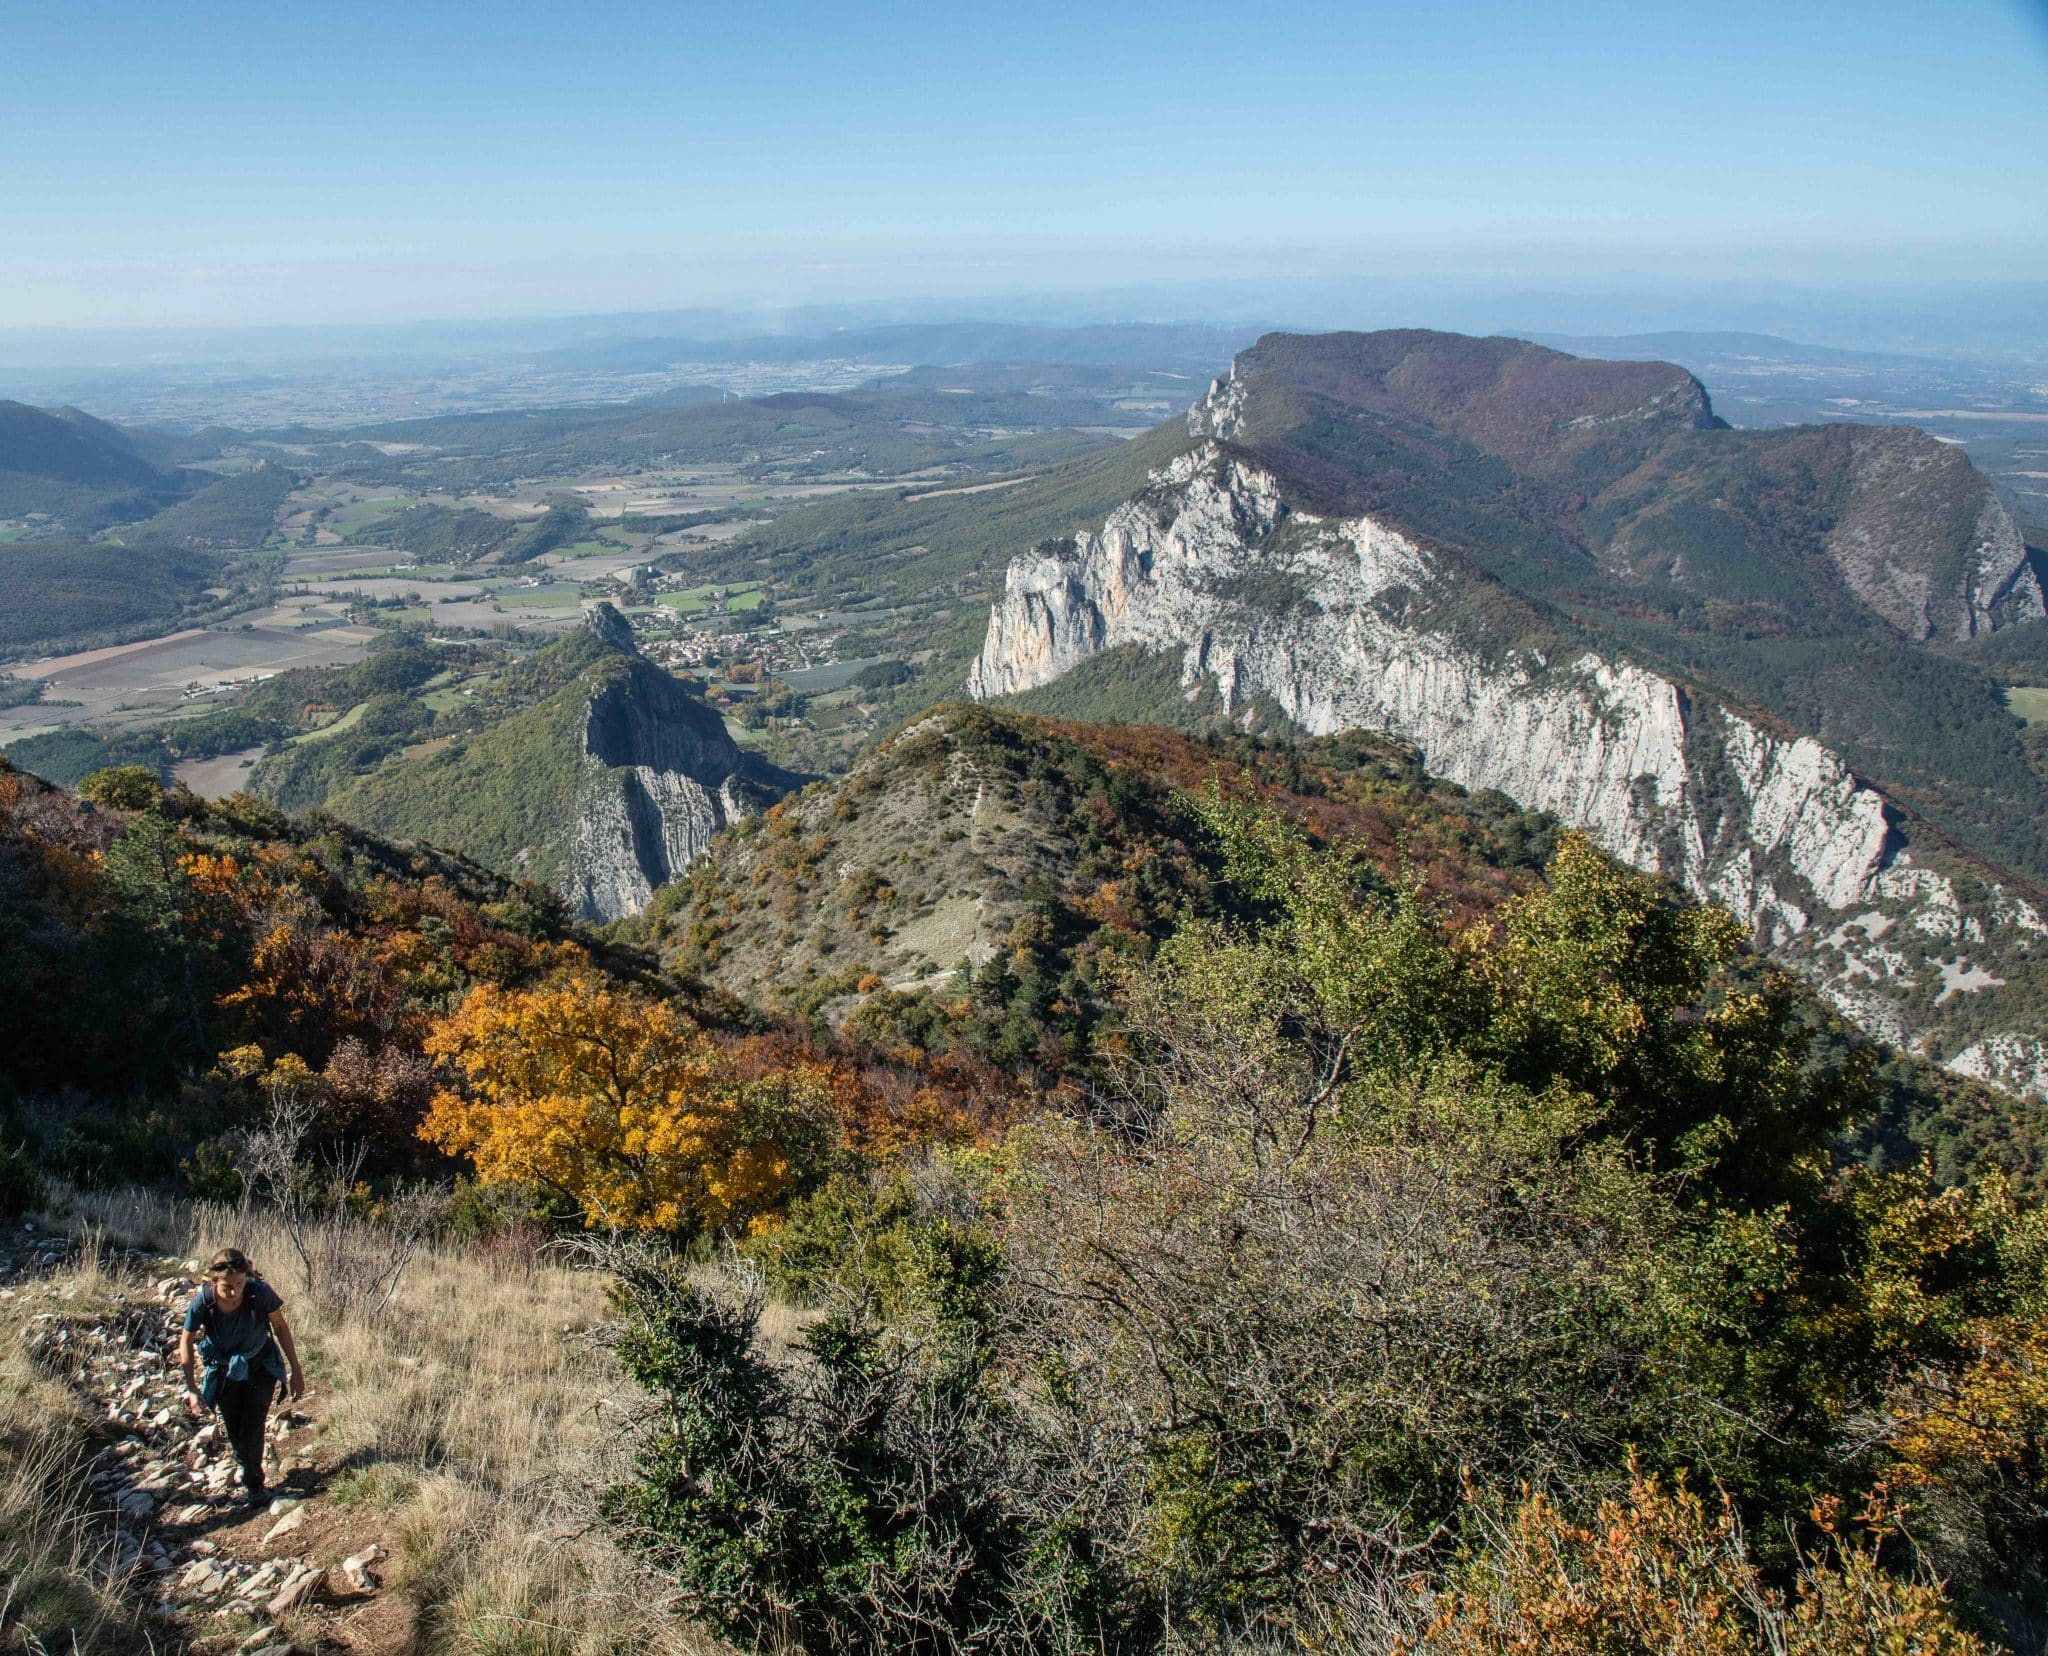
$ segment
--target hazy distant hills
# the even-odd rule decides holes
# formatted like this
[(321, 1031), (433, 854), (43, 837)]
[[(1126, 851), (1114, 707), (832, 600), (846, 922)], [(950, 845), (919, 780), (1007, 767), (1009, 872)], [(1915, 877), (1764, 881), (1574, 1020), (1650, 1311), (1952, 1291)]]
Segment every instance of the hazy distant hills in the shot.
[(178, 467), (172, 461), (213, 447), (211, 437), (176, 438), (150, 432), (132, 432), (70, 408), (46, 409), (0, 401), (0, 519), (15, 520), (0, 541), (0, 655), (36, 653), (103, 643), (220, 612), (251, 582), (265, 578), (256, 554), (272, 537), (278, 504), (294, 484), (292, 471), (270, 462), (227, 475)]
[[(1079, 427), (1142, 428), (1156, 421), (1163, 406), (1184, 404), (1191, 381), (1133, 384), (1140, 407), (1124, 407), (1115, 387), (1097, 382), (1084, 370), (989, 371), (972, 367), (960, 372), (890, 377), (848, 392), (787, 392), (742, 399), (704, 390), (605, 406), (552, 408), (386, 422), (341, 433), (297, 433), (331, 445), (320, 452), (359, 479), (434, 488), (494, 486), (537, 475), (715, 464), (743, 467), (750, 475), (796, 477), (847, 474), (898, 475), (931, 467), (1005, 471), (1050, 458), (1017, 439)], [(366, 447), (372, 441), (407, 445), (408, 452), (382, 456)], [(1096, 436), (1057, 445), (1063, 451), (1101, 445)]]
[(827, 333), (762, 335), (736, 339), (669, 337), (618, 340), (541, 352), (535, 359), (550, 366), (625, 372), (650, 372), (686, 362), (711, 364), (786, 363), (828, 358), (901, 364), (1042, 363), (1176, 369), (1212, 374), (1259, 335), (1255, 327), (1206, 324), (1109, 324), (1073, 327), (1054, 327), (998, 322), (956, 322), (851, 328)]
[(217, 428), (185, 435), (126, 428), (71, 407), (45, 408), (0, 399), (0, 518), (45, 514), (63, 528), (81, 531), (145, 516), (215, 481), (211, 475), (180, 470), (188, 462), (214, 458), (240, 434)]
[(96, 507), (118, 508), (121, 503), (144, 507), (155, 497), (169, 498), (176, 492), (159, 470), (140, 454), (126, 432), (74, 409), (43, 409), (12, 401), (0, 401), (0, 516), (22, 516), (32, 513), (73, 514)]
[(1734, 357), (1773, 362), (1821, 362), (1848, 365), (1924, 365), (1926, 359), (1909, 355), (1808, 344), (1766, 333), (1731, 331), (1694, 331), (1672, 330), (1634, 334), (1582, 335), (1533, 332), (1523, 333), (1510, 331), (1512, 335), (1577, 356), (1610, 360), (1659, 360), (1688, 364), (1696, 360)]

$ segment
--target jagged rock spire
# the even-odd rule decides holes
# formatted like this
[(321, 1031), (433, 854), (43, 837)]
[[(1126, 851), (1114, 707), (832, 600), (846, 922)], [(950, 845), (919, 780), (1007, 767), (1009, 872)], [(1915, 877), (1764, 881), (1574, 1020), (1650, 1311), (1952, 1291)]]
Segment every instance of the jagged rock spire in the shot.
[(611, 647), (638, 653), (630, 622), (610, 601), (601, 600), (584, 610), (584, 625), (600, 640)]

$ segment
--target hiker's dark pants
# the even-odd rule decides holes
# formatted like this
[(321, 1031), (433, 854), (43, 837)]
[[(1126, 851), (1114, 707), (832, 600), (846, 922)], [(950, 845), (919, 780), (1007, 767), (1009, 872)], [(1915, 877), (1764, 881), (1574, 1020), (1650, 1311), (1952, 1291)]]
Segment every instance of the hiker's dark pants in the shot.
[(244, 1486), (253, 1494), (264, 1492), (265, 1484), (263, 1461), (267, 1413), (277, 1382), (269, 1373), (255, 1373), (245, 1380), (222, 1379), (217, 1396), (217, 1406), (225, 1431), (242, 1470)]

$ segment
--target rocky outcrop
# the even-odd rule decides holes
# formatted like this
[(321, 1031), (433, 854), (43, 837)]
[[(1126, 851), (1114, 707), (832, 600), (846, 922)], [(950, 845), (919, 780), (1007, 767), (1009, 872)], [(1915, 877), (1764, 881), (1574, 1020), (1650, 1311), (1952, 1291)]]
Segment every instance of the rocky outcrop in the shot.
[(565, 893), (581, 919), (603, 922), (640, 912), (655, 891), (701, 854), (718, 831), (757, 807), (739, 776), (741, 754), (716, 713), (664, 672), (635, 657), (630, 670), (609, 679), (591, 694), (582, 738), (586, 771)]
[(744, 757), (716, 711), (634, 650), (629, 624), (610, 604), (599, 604), (586, 621), (592, 634), (622, 654), (590, 692), (581, 735), (584, 776), (564, 892), (580, 918), (605, 923), (641, 911), (657, 889), (699, 856), (722, 828), (760, 808), (774, 793), (742, 776)]
[[(1852, 592), (1909, 640), (1968, 639), (1995, 627), (2048, 616), (2048, 604), (2016, 522), (1991, 485), (1960, 450), (1908, 427), (1837, 427), (1850, 456), (1844, 477), (1842, 510), (1823, 540), (1827, 554)], [(1924, 549), (1953, 544), (1953, 559), (1929, 557)], [(1969, 528), (1959, 534), (1949, 519), (1959, 512)], [(1919, 557), (1900, 557), (1901, 546), (1922, 551)]]
[(979, 699), (1041, 687), (1117, 645), (1180, 654), (1182, 684), (1191, 699), (1210, 687), (1233, 714), (1265, 702), (1312, 735), (1368, 727), (1416, 744), (1430, 770), (1475, 790), (1494, 789), (1591, 831), (1613, 852), (1739, 914), (1766, 946), (1807, 972), (1844, 1011), (1893, 1040), (1933, 1044), (1936, 1054), (1993, 1080), (2039, 1082), (2039, 1009), (2005, 998), (2003, 957), (2039, 953), (2048, 937), (2037, 909), (2004, 885), (1976, 874), (1929, 836), (1908, 835), (1899, 813), (1820, 742), (1766, 725), (1639, 665), (1574, 644), (1470, 563), (1371, 516), (1323, 516), (1291, 507), (1281, 481), (1217, 435), (1237, 428), (1244, 394), (1236, 379), (1220, 382), (1189, 422), (1198, 442), (1095, 530), (1015, 559), (967, 688)]
[(1810, 908), (1851, 903), (1881, 867), (1891, 831), (1883, 801), (1814, 741), (1776, 736), (1636, 665), (1574, 650), (1551, 658), (1543, 644), (1491, 653), (1410, 615), (1459, 602), (1458, 584), (1479, 579), (1370, 517), (1336, 521), (1287, 510), (1274, 481), (1218, 447), (1200, 446), (1161, 473), (1153, 490), (1114, 513), (1100, 532), (1014, 562), (968, 688), (979, 698), (1042, 685), (1103, 648), (1124, 643), (1183, 651), (1183, 681), (1190, 690), (1211, 679), (1227, 708), (1266, 696), (1297, 726), (1314, 735), (1363, 726), (1416, 743), (1433, 771), (1473, 789), (1495, 789), (1596, 832), (1615, 853), (1734, 906), (1743, 917), (1774, 933), (1803, 929)]

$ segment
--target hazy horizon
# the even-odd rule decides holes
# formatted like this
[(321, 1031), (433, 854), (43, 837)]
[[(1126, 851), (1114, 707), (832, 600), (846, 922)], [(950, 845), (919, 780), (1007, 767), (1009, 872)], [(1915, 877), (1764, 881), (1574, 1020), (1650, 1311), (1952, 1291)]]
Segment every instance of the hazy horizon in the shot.
[(832, 335), (909, 324), (983, 323), (1051, 328), (1129, 325), (1300, 329), (1425, 327), (1475, 333), (1549, 333), (1587, 336), (1657, 334), (1768, 334), (1807, 344), (1905, 353), (2048, 355), (2048, 281), (1824, 284), (1609, 278), (1528, 283), (1447, 273), (1429, 278), (1367, 275), (979, 294), (903, 294), (865, 301), (797, 306), (759, 303), (463, 317), (420, 316), (378, 321), (192, 325), (0, 326), (0, 395), (14, 377), (39, 371), (158, 370), (200, 365), (281, 366), (384, 357), (510, 358), (565, 346), (651, 338), (707, 341)]

